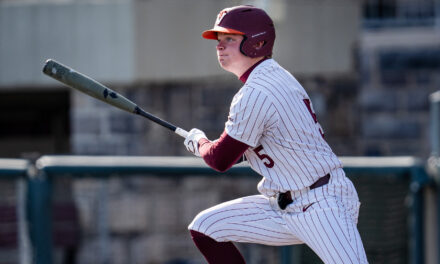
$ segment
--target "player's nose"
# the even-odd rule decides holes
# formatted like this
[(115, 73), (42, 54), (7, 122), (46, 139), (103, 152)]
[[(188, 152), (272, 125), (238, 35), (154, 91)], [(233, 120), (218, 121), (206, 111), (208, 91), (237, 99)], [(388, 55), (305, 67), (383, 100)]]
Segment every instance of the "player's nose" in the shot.
[(223, 44), (221, 43), (223, 42), (218, 42), (217, 47), (216, 45), (217, 50), (224, 50), (225, 48)]

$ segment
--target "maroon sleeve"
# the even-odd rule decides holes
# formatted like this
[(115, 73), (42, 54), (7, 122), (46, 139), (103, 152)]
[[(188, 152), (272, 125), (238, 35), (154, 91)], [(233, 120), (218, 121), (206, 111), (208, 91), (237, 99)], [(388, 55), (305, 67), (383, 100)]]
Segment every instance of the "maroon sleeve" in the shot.
[(222, 172), (226, 171), (234, 165), (242, 156), (249, 146), (246, 144), (231, 137), (224, 131), (220, 137), (216, 142), (212, 142), (208, 140), (203, 138), (199, 140), (199, 151), (201, 155), (204, 160), (209, 166), (215, 170)]

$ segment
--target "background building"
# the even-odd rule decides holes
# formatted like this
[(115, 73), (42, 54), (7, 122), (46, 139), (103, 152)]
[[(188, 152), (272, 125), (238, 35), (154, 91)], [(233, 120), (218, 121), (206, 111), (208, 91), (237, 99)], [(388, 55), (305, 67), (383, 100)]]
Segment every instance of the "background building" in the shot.
[[(127, 96), (149, 111), (184, 128), (189, 129), (196, 126), (206, 131), (212, 137), (218, 136), (222, 131), (231, 99), (240, 86), (240, 82), (218, 67), (215, 55), (215, 42), (202, 39), (201, 32), (213, 25), (215, 14), (224, 7), (244, 3), (240, 1), (167, 1), (25, 1), (2, 1), (1, 22), (0, 87), (2, 106), (7, 108), (1, 119), (2, 127), (7, 127), (1, 138), (3, 156), (19, 156), (24, 152), (92, 154), (155, 155), (181, 155), (187, 153), (181, 145), (181, 139), (146, 121), (119, 111), (67, 88), (42, 74), (42, 65), (47, 58), (52, 58), (94, 78)], [(330, 107), (324, 91), (334, 94), (333, 88), (342, 82), (347, 89), (357, 89), (357, 75), (354, 56), (361, 23), (361, 3), (354, 1), (290, 1), (279, 0), (249, 2), (264, 7), (274, 18), (277, 28), (277, 38), (274, 57), (299, 78), (306, 81), (305, 85), (316, 98), (316, 107), (319, 114), (325, 115)], [(16, 120), (30, 120), (22, 123)]]
[[(277, 29), (274, 58), (295, 75), (312, 97), (315, 110), (329, 142), (336, 154), (344, 156), (376, 156), (409, 155), (426, 159), (430, 155), (428, 95), (440, 88), (440, 0), (330, 0), (256, 0), (252, 1), (152, 0), (0, 0), (0, 158), (35, 158), (46, 154), (180, 156), (189, 155), (183, 146), (181, 138), (140, 117), (128, 114), (64, 86), (44, 75), (41, 70), (46, 59), (53, 58), (105, 84), (136, 102), (144, 109), (183, 128), (199, 127), (213, 140), (223, 131), (230, 101), (242, 83), (218, 66), (215, 55), (215, 42), (202, 39), (201, 32), (213, 25), (215, 16), (223, 7), (241, 4), (252, 4), (265, 8), (273, 18)], [(92, 181), (65, 181), (57, 183), (56, 200), (64, 202), (66, 212), (93, 212), (98, 208), (78, 206), (78, 199), (103, 187)], [(125, 208), (130, 205), (143, 203), (130, 186), (139, 185), (175, 188), (174, 183), (115, 180), (105, 187), (117, 191), (111, 208)], [(128, 247), (138, 241), (130, 235), (142, 229), (145, 222), (132, 222), (116, 217), (119, 211), (114, 209), (116, 222), (111, 223), (116, 238), (115, 247), (142, 256), (142, 248)], [(234, 194), (253, 193), (255, 180), (243, 181)], [(158, 230), (181, 228), (186, 219), (170, 223), (157, 221)], [(93, 246), (79, 248), (79, 256), (85, 264), (93, 255)], [(232, 193), (223, 195), (213, 194), (211, 202), (234, 197)], [(91, 217), (87, 223), (92, 233), (95, 218)], [(150, 240), (141, 236), (141, 243), (148, 244)], [(213, 185), (202, 180), (200, 187)], [(97, 241), (90, 239), (83, 243), (90, 245)], [(159, 255), (148, 263), (164, 259)], [(195, 192), (190, 188), (181, 192)], [(198, 207), (187, 211), (198, 211)]]

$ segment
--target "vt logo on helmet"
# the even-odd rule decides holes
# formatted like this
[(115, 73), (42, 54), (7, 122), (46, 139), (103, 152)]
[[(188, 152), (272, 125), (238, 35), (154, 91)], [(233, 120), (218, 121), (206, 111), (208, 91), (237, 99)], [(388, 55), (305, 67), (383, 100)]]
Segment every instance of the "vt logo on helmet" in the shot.
[[(243, 35), (244, 37), (239, 50), (245, 55), (252, 58), (264, 56), (271, 57), (275, 38), (275, 28), (272, 20), (264, 10), (251, 6), (243, 5), (224, 9), (218, 14), (215, 24), (213, 28), (202, 33), (202, 37), (206, 39), (217, 39), (217, 32)], [(262, 40), (264, 44), (261, 48), (256, 48)]]
[(215, 25), (216, 25), (220, 24), (221, 21), (228, 11), (226, 10), (222, 10), (218, 15)]

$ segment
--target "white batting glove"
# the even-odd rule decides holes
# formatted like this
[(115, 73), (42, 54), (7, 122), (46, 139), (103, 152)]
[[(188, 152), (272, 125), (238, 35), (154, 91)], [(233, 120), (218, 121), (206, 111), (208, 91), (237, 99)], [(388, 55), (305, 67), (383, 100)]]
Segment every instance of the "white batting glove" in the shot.
[(198, 143), (200, 139), (204, 138), (208, 139), (207, 138), (204, 132), (196, 128), (194, 128), (190, 130), (184, 142), (184, 144), (188, 151), (192, 153), (196, 156), (201, 157), (199, 150), (199, 145)]

